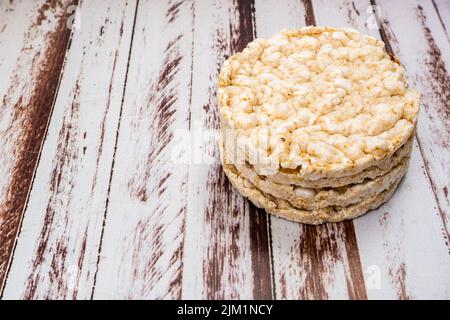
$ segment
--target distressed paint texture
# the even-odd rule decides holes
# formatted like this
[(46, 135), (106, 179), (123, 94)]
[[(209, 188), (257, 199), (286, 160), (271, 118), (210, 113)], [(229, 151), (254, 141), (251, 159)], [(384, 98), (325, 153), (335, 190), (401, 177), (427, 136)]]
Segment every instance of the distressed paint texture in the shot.
[[(450, 47), (448, 37), (450, 8), (446, 1), (322, 0), (287, 0), (281, 5), (269, 0), (191, 1), (82, 1), (78, 8), (75, 1), (18, 1), (0, 1), (0, 51), (0, 72), (3, 76), (0, 80), (0, 172), (3, 178), (0, 184), (0, 285), (5, 278), (2, 298), (115, 299), (220, 299), (396, 299), (449, 298), (450, 267), (448, 233), (450, 206), (448, 195), (450, 171), (449, 79)], [(389, 203), (357, 220), (315, 227), (302, 225), (271, 217), (253, 206), (233, 189), (220, 167), (217, 144), (218, 116), (216, 102), (217, 75), (224, 60), (256, 37), (267, 37), (282, 29), (315, 24), (351, 27), (384, 40), (388, 51), (399, 57), (405, 67), (410, 83), (422, 92), (423, 104), (408, 174)], [(80, 15), (73, 30), (69, 29), (77, 8)]]
[(73, 35), (55, 105), (27, 206), (15, 254), (3, 294), (3, 298), (45, 299), (49, 298), (84, 299), (91, 297), (105, 208), (114, 147), (114, 137), (118, 122), (136, 5), (135, 1), (124, 2), (120, 5), (111, 6), (106, 2), (86, 2), (79, 8), (81, 25)]
[[(6, 2), (2, 4), (2, 17), (0, 25), (0, 49), (2, 56), (0, 63), (0, 72), (2, 76), (0, 87), (0, 99), (1, 103), (0, 116), (0, 174), (2, 178), (0, 185), (0, 288), (4, 280), (9, 263), (36, 165), (57, 90), (63, 62), (71, 31), (68, 27), (70, 24), (68, 8), (77, 1), (36, 1), (31, 5), (25, 2)], [(26, 12), (27, 18), (22, 18)]]

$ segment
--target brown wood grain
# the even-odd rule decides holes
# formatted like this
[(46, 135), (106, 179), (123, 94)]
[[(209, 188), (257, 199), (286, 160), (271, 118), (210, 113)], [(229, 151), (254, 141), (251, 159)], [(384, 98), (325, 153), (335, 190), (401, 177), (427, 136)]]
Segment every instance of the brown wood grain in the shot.
[(316, 25), (316, 23), (314, 13), (313, 5), (311, 0), (302, 0), (302, 1), (305, 11), (304, 18), (306, 27), (307, 26), (312, 26)]
[[(443, 58), (441, 50), (438, 46), (432, 34), (430, 29), (427, 25), (427, 19), (422, 6), (418, 4), (417, 9), (417, 16), (425, 36), (427, 48), (427, 56), (426, 65), (428, 72), (426, 79), (431, 86), (435, 100), (433, 106), (424, 103), (424, 108), (434, 108), (440, 116), (440, 119), (445, 125), (447, 136), (439, 139), (442, 147), (449, 149), (450, 145), (448, 138), (450, 135), (450, 76)], [(438, 208), (444, 225), (447, 241), (449, 241), (450, 237), (449, 229), (448, 225), (449, 221), (443, 208), (441, 202), (437, 189), (438, 187), (431, 171), (429, 163), (430, 159), (425, 154), (425, 149), (421, 139), (417, 133), (416, 136), (424, 162), (425, 168), (433, 190)], [(446, 190), (447, 186), (443, 187), (444, 194), (448, 193)], [(391, 37), (390, 41), (395, 41), (395, 36), (393, 40)], [(448, 201), (447, 195), (445, 195), (446, 200)], [(450, 244), (448, 246), (450, 253)]]
[[(245, 200), (249, 213), (250, 248), (252, 255), (252, 265), (254, 269), (253, 276), (254, 286), (253, 299), (273, 299), (270, 247), (269, 238), (270, 237), (269, 218), (267, 214), (262, 210), (256, 207), (249, 201)], [(253, 41), (256, 36), (255, 23), (255, 7), (254, 0), (242, 0), (238, 1), (237, 12), (239, 19), (239, 28), (234, 31), (232, 35), (231, 52), (233, 54), (242, 51), (249, 42)]]
[(252, 218), (250, 222), (249, 230), (250, 234), (250, 246), (252, 254), (252, 266), (254, 266), (253, 281), (254, 286), (253, 291), (253, 299), (275, 299), (272, 267), (271, 262), (272, 256), (271, 247), (270, 220), (266, 213), (262, 210), (257, 208), (252, 204), (248, 202), (249, 208), (249, 214)]
[[(71, 164), (71, 160), (76, 158), (78, 150), (75, 144), (78, 138), (75, 124), (79, 121), (80, 111), (80, 103), (79, 98), (80, 90), (79, 77), (74, 87), (74, 95), (71, 106), (71, 111), (68, 116), (66, 124), (59, 130), (57, 151), (58, 157), (57, 164), (53, 169), (51, 175), (51, 185), (50, 190), (51, 194), (46, 208), (43, 226), (37, 245), (32, 267), (28, 278), (26, 290), (24, 294), (24, 299), (32, 299), (36, 297), (36, 290), (39, 283), (40, 277), (38, 276), (41, 265), (45, 262), (46, 254), (50, 250), (54, 252), (51, 258), (51, 270), (48, 276), (58, 289), (58, 295), (65, 296), (63, 292), (66, 290), (65, 283), (62, 279), (62, 273), (64, 273), (64, 261), (68, 251), (67, 243), (64, 239), (60, 239), (53, 248), (49, 240), (56, 217), (61, 212), (58, 204), (65, 178), (67, 174), (66, 168), (76, 169)], [(71, 200), (74, 196), (74, 184), (72, 183), (70, 188), (63, 190)], [(80, 256), (81, 264), (84, 255), (84, 251)], [(83, 242), (82, 248), (86, 245), (84, 240)], [(69, 221), (65, 219), (66, 223)]]
[(117, 127), (130, 43), (131, 26), (134, 18), (135, 2), (131, 1), (112, 6), (106, 2), (85, 2), (79, 7), (81, 26), (75, 30), (65, 64), (55, 104), (24, 215), (23, 223), (4, 291), (4, 298), (39, 299), (86, 299), (91, 295), (105, 208), (114, 144), (114, 137)]
[[(226, 252), (221, 253), (220, 238), (224, 236), (221, 225), (227, 225), (227, 214), (220, 214), (220, 212), (230, 212), (234, 215), (240, 215), (243, 208), (248, 213), (251, 257), (254, 284), (253, 291), (253, 299), (272, 299), (272, 282), (270, 260), (268, 224), (267, 214), (262, 210), (257, 208), (246, 199), (241, 199), (245, 202), (240, 205), (240, 199), (233, 199), (232, 187), (220, 166), (215, 166), (208, 182), (210, 197), (210, 204), (205, 209), (206, 222), (212, 226), (214, 238), (213, 245), (209, 250), (209, 260), (205, 262), (205, 273), (208, 290), (205, 297), (212, 298), (222, 298), (226, 295), (222, 280), (223, 265), (229, 257)], [(232, 55), (243, 50), (255, 37), (254, 0), (239, 0), (234, 2), (235, 9), (234, 14), (238, 23), (230, 24), (231, 39), (228, 49), (228, 54)], [(205, 128), (218, 129), (219, 124), (215, 101), (216, 89), (215, 85), (209, 89), (210, 104), (204, 108), (210, 116), (206, 118)], [(228, 203), (230, 207), (223, 206), (223, 194), (228, 194)], [(229, 232), (232, 239), (238, 237), (239, 233), (234, 234), (232, 228)], [(240, 249), (231, 247), (231, 254), (236, 253)], [(232, 204), (237, 200), (238, 207)], [(224, 42), (221, 46), (228, 46)], [(224, 53), (218, 51), (219, 55)], [(219, 63), (218, 68), (222, 67)]]
[[(334, 297), (330, 294), (331, 288), (343, 288), (347, 291), (345, 295), (350, 299), (367, 299), (367, 297), (357, 244), (352, 221), (348, 221), (337, 224), (327, 224), (319, 227), (303, 225), (301, 226), (298, 239), (290, 250), (291, 260), (282, 262), (290, 273), (282, 272), (279, 278), (278, 289), (280, 299), (290, 299), (294, 297), (298, 299), (330, 299)], [(337, 266), (342, 269), (344, 277), (333, 277)], [(301, 272), (297, 271), (297, 263), (301, 265)], [(298, 292), (293, 292), (293, 288), (298, 288)], [(294, 278), (297, 283), (293, 284)]]
[[(2, 108), (13, 105), (14, 110), (10, 130), (20, 130), (20, 137), (16, 142), (13, 150), (5, 150), (14, 160), (11, 179), (7, 192), (7, 197), (0, 205), (0, 284), (3, 284), (21, 221), (23, 212), (49, 119), (57, 90), (66, 50), (68, 45), (71, 32), (67, 25), (69, 14), (66, 9), (70, 6), (77, 3), (77, 1), (63, 1), (59, 2), (47, 0), (34, 14), (34, 21), (30, 26), (25, 36), (22, 50), (10, 79), (10, 86), (6, 94), (2, 98)], [(17, 101), (11, 97), (15, 92), (16, 88), (22, 87), (20, 74), (25, 71), (22, 62), (24, 56), (34, 55), (31, 73), (27, 79), (31, 85), (28, 97), (21, 96)], [(38, 39), (44, 43), (45, 52), (41, 54), (30, 48), (30, 43)], [(14, 143), (10, 140), (10, 132), (1, 132), (1, 140), (3, 144)], [(55, 22), (51, 30), (46, 30), (43, 22), (48, 19)], [(14, 2), (10, 2), (10, 10), (14, 10)]]
[(432, 0), (432, 4), (438, 16), (439, 20), (446, 35), (450, 42), (450, 38), (449, 33), (447, 27), (448, 22), (449, 22), (450, 4), (444, 1), (448, 1), (446, 0), (441, 0), (435, 1), (437, 0)]
[[(194, 153), (202, 153), (206, 162), (191, 165), (189, 176), (189, 198), (185, 234), (183, 268), (183, 298), (224, 299), (222, 298), (236, 299), (269, 298), (273, 297), (270, 257), (269, 233), (266, 214), (253, 206), (232, 188), (220, 165), (217, 140), (212, 136), (194, 147)], [(216, 102), (217, 79), (220, 68), (227, 57), (243, 49), (254, 37), (254, 1), (195, 1), (192, 102), (191, 107), (191, 128), (209, 134), (217, 133), (219, 128), (219, 119)]]
[(349, 298), (355, 300), (367, 299), (366, 289), (359, 251), (354, 225), (352, 221), (343, 222), (341, 226), (345, 235), (345, 245), (348, 263), (347, 282), (347, 287)]

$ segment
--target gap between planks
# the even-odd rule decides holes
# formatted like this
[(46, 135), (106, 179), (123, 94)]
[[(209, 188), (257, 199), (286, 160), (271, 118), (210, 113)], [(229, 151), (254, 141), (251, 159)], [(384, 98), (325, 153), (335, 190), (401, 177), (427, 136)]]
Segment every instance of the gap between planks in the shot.
[(119, 136), (121, 122), (122, 118), (124, 101), (125, 98), (128, 75), (130, 64), (130, 60), (133, 46), (137, 15), (140, 0), (136, 0), (136, 4), (134, 16), (133, 21), (133, 25), (131, 33), (131, 40), (128, 54), (127, 63), (125, 74), (125, 79), (123, 87), (122, 96), (119, 114), (118, 124), (115, 137), (114, 148), (111, 165), (111, 167), (108, 184), (107, 195), (104, 214), (99, 244), (98, 253), (91, 294), (90, 298), (93, 300), (97, 278), (99, 264), (100, 262), (100, 255), (103, 243), (103, 239), (109, 202), (109, 195), (111, 190), (111, 186), (114, 169), (116, 152), (117, 152), (117, 144)]

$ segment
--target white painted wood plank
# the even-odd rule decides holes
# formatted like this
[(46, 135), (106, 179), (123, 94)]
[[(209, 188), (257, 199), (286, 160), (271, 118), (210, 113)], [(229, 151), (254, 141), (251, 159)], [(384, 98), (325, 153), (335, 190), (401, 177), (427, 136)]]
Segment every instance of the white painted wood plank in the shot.
[(450, 35), (449, 30), (450, 32), (450, 1), (446, 0), (431, 0), (432, 4), (436, 11), (437, 16), (441, 23), (448, 40), (450, 41)]
[[(449, 283), (449, 263), (443, 231), (443, 226), (427, 176), (418, 146), (414, 144), (414, 155), (406, 178), (391, 201), (380, 208), (354, 221), (359, 250), (366, 280), (367, 293), (369, 299), (385, 298), (389, 299), (422, 298), (442, 298), (447, 296), (449, 290), (443, 287)], [(314, 10), (318, 21), (325, 21), (331, 24), (352, 27), (360, 31), (380, 38), (379, 28), (370, 28), (375, 18), (371, 13), (371, 3), (367, 1), (357, 1), (355, 7), (352, 1), (338, 1), (331, 3), (323, 1), (314, 1)], [(407, 55), (416, 61), (421, 56), (419, 45), (400, 51), (399, 58), (404, 64)], [(399, 7), (404, 11), (404, 2), (398, 2), (396, 7), (392, 7), (388, 10), (393, 13), (389, 23), (391, 25), (399, 20)], [(412, 16), (403, 21), (403, 28), (410, 30)], [(413, 77), (409, 74), (413, 86), (417, 85)], [(422, 134), (420, 126), (418, 132), (419, 138)], [(378, 275), (380, 283), (376, 282)], [(327, 10), (321, 10), (326, 6)], [(420, 122), (424, 121), (421, 116)]]
[(226, 298), (237, 299), (272, 298), (272, 292), (269, 248), (266, 216), (262, 211), (257, 210), (239, 195), (231, 186), (224, 174), (219, 163), (217, 140), (210, 136), (216, 134), (219, 125), (216, 107), (216, 87), (219, 69), (226, 58), (240, 50), (253, 39), (252, 3), (247, 1), (202, 1), (195, 2), (193, 79), (191, 113), (191, 129), (197, 136), (193, 148), (194, 162), (190, 169), (188, 183), (188, 201), (186, 221), (183, 266), (183, 298), (192, 299), (215, 299)]
[(371, 4), (370, 0), (350, 1), (352, 0), (340, 0), (332, 2), (329, 2), (325, 0), (313, 0), (313, 7), (316, 19), (322, 25), (352, 28), (369, 35), (379, 38), (379, 31), (376, 22), (377, 22), (376, 17), (373, 13), (373, 7)]
[[(398, 1), (377, 2), (384, 32), (394, 52), (400, 59), (405, 67), (411, 85), (422, 93), (422, 101), (417, 134), (422, 159), (415, 163), (414, 156), (408, 175), (397, 196), (402, 197), (403, 201), (393, 201), (384, 210), (389, 213), (390, 237), (395, 238), (395, 232), (401, 232), (403, 239), (397, 237), (397, 246), (392, 241), (389, 248), (378, 258), (392, 262), (384, 268), (389, 276), (393, 276), (398, 298), (449, 298), (450, 269), (448, 233), (448, 222), (450, 214), (449, 200), (447, 193), (450, 174), (450, 150), (448, 143), (450, 132), (449, 118), (444, 115), (449, 106), (450, 81), (447, 68), (450, 62), (450, 47), (436, 13), (430, 1), (410, 1), (406, 3)], [(398, 273), (404, 280), (404, 285), (399, 285)], [(394, 16), (394, 12), (400, 10), (403, 14)], [(370, 264), (375, 264), (377, 259), (372, 258)], [(401, 258), (393, 256), (392, 252), (396, 252)], [(408, 187), (408, 180), (413, 181)], [(381, 294), (374, 293), (375, 298)], [(394, 280), (397, 273), (397, 284)]]
[[(215, 83), (222, 60), (251, 38), (247, 11), (251, 6), (237, 1), (228, 3), (199, 1), (195, 4), (171, 2), (172, 14), (166, 15), (170, 6), (141, 1), (136, 35), (121, 123), (117, 153), (94, 298), (242, 298), (271, 297), (268, 239), (256, 240), (267, 228), (265, 218), (231, 189), (218, 164), (217, 149), (206, 139), (192, 149), (198, 163), (189, 167), (166, 161), (181, 140), (168, 141), (188, 127), (202, 136), (206, 129), (216, 129)], [(410, 170), (393, 200), (376, 211), (352, 223), (320, 227), (306, 227), (271, 217), (276, 298), (341, 298), (364, 297), (366, 290), (369, 298), (449, 298), (448, 228), (448, 149), (442, 143), (448, 136), (448, 126), (438, 109), (448, 107), (445, 73), (435, 68), (449, 63), (445, 32), (431, 2), (409, 3), (404, 17), (398, 14), (405, 2), (385, 2), (381, 6), (381, 13), (388, 22), (384, 24), (394, 41), (392, 46), (406, 66), (410, 78), (423, 93), (429, 110), (422, 111), (418, 133), (424, 151), (425, 167), (416, 143)], [(97, 1), (82, 5), (90, 8), (74, 41), (27, 212), (4, 298), (89, 298), (93, 286), (118, 122), (134, 14), (134, 1), (121, 12), (116, 2), (110, 12)], [(280, 6), (268, 1), (256, 0), (256, 35), (267, 37), (283, 28), (306, 24), (308, 1), (289, 1)], [(348, 26), (378, 36), (378, 29), (367, 30), (369, 1), (313, 1), (317, 24)], [(10, 25), (3, 22), (4, 0), (0, 5), (0, 48), (8, 44), (11, 55), (0, 55), (0, 71), (14, 73), (14, 55), (22, 49), (8, 31), (11, 25), (18, 30), (26, 30), (20, 19), (11, 19)], [(165, 58), (174, 63), (165, 65), (174, 73), (173, 78), (167, 76), (161, 63)], [(200, 157), (204, 151), (216, 165), (205, 165)], [(189, 62), (193, 65), (192, 98), (190, 94)], [(8, 127), (8, 117), (0, 118), (0, 130)], [(0, 93), (10, 85), (1, 78)], [(101, 32), (100, 17), (109, 19)], [(19, 101), (19, 91), (13, 91), (12, 100)], [(25, 82), (26, 68), (19, 72)], [(418, 34), (417, 39), (411, 39), (410, 33)], [(438, 60), (434, 57), (437, 48), (440, 53)], [(173, 50), (160, 51), (170, 45)], [(52, 186), (53, 177), (60, 181)], [(187, 108), (192, 100), (191, 114)]]
[(270, 38), (275, 33), (285, 29), (295, 29), (306, 25), (306, 11), (302, 1), (287, 1), (281, 6), (274, 4), (274, 2), (269, 0), (255, 0), (255, 13), (256, 35), (259, 38)]
[(181, 299), (181, 288), (184, 230), (187, 201), (187, 186), (188, 164), (181, 151), (188, 146), (181, 140), (189, 136), (192, 35), (194, 13), (191, 1), (140, 1), (139, 3), (122, 117), (121, 121), (113, 175), (101, 251), (101, 255), (94, 297), (100, 299)]
[(31, 183), (48, 120), (51, 113), (54, 96), (57, 90), (59, 77), (70, 35), (68, 27), (68, 9), (73, 1), (62, 1), (55, 4), (47, 5), (46, 1), (2, 1), (0, 5), (0, 127), (0, 186), (0, 293), (10, 260), (26, 200)]
[[(447, 237), (449, 233), (450, 213), (450, 199), (449, 195), (450, 185), (450, 79), (449, 71), (450, 67), (450, 45), (435, 10), (430, 1), (411, 1), (406, 5), (402, 7), (403, 14), (399, 17), (393, 16), (392, 11), (403, 5), (398, 1), (381, 1), (379, 5), (381, 18), (389, 22), (382, 25), (391, 37), (392, 48), (401, 60), (405, 67), (409, 78), (422, 95), (422, 108), (419, 118), (418, 137), (426, 167), (438, 204), (440, 212), (443, 216)], [(412, 33), (415, 37), (409, 37)]]
[(373, 299), (448, 299), (450, 295), (450, 260), (448, 254), (448, 248), (443, 237), (441, 217), (434, 201), (433, 193), (423, 169), (421, 156), (416, 142), (408, 171), (405, 178), (391, 200), (377, 210), (355, 221), (355, 226), (361, 258), (366, 277), (368, 298)]
[[(271, 223), (273, 262), (276, 297), (282, 299), (330, 299), (365, 298), (364, 286), (352, 222), (334, 225), (306, 226), (272, 217)], [(274, 33), (286, 28), (295, 28), (311, 24), (314, 19), (311, 4), (307, 1), (290, 1), (281, 6), (272, 1), (262, 0), (257, 0), (255, 5), (257, 37), (269, 37)], [(323, 19), (320, 23), (327, 24)]]
[(71, 298), (90, 299), (97, 265), (98, 250), (104, 215), (116, 135), (135, 11), (135, 1), (120, 2), (110, 1), (84, 1), (80, 8), (81, 25), (74, 35), (57, 99), (24, 219), (14, 258), (4, 292), (4, 299), (19, 298)]

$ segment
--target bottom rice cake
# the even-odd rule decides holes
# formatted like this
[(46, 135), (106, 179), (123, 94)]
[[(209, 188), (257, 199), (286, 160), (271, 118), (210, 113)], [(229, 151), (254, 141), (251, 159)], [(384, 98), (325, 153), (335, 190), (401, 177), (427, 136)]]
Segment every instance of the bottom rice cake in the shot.
[(330, 222), (338, 222), (349, 219), (353, 219), (366, 213), (370, 210), (375, 209), (390, 199), (399, 184), (400, 180), (391, 185), (389, 188), (376, 195), (365, 198), (359, 202), (348, 206), (330, 206), (318, 209), (309, 210), (296, 208), (286, 200), (278, 199), (270, 195), (263, 192), (257, 188), (247, 179), (241, 176), (234, 166), (223, 163), (223, 169), (232, 184), (237, 190), (241, 194), (246, 197), (259, 208), (265, 209), (269, 213), (285, 219), (302, 223), (315, 225)]

